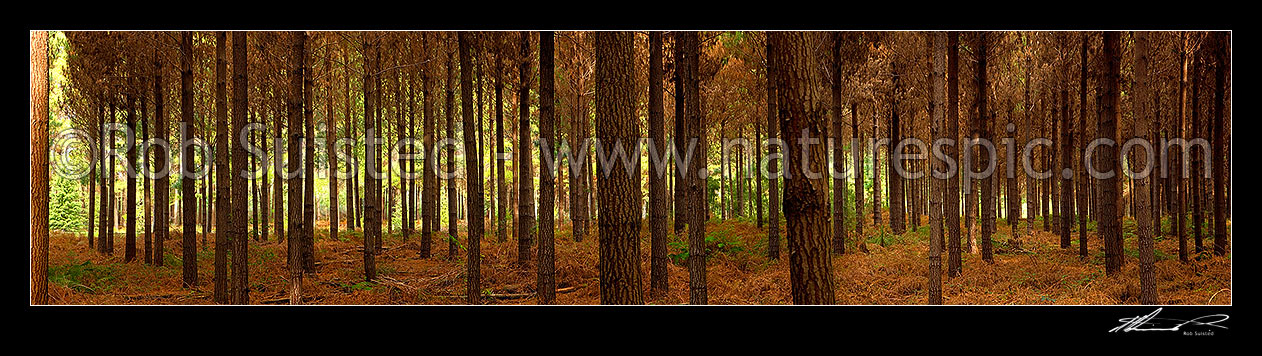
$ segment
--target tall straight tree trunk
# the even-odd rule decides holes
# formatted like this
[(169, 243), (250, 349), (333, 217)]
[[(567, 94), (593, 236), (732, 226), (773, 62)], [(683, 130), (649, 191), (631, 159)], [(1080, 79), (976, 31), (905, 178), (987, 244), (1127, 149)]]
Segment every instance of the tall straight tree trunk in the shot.
[[(651, 257), (650, 262), (650, 299), (658, 299), (666, 295), (669, 289), (667, 277), (669, 260), (667, 246), (667, 235), (666, 216), (667, 212), (665, 179), (668, 172), (665, 167), (650, 165), (651, 169), (649, 177), (650, 193), (649, 200)], [(665, 155), (663, 91), (662, 71), (662, 32), (652, 31), (649, 35), (649, 67), (648, 120), (649, 138), (654, 150), (660, 155)], [(551, 62), (549, 57), (547, 71), (551, 72)], [(546, 32), (549, 42), (551, 41), (550, 32)], [(551, 73), (547, 73), (547, 78), (551, 78)], [(550, 89), (543, 93), (551, 94)], [(761, 220), (761, 211), (758, 216)]]
[[(681, 69), (685, 105), (684, 116), (686, 120), (687, 140), (695, 148), (685, 174), (688, 192), (687, 198), (691, 203), (687, 206), (688, 214), (688, 256), (687, 260), (689, 275), (689, 303), (693, 305), (703, 305), (708, 303), (708, 286), (706, 282), (706, 261), (708, 253), (705, 244), (705, 224), (708, 219), (709, 209), (706, 197), (706, 178), (707, 146), (701, 128), (702, 119), (700, 89), (698, 74), (700, 49), (699, 35), (696, 31), (681, 32), (677, 39), (678, 48), (683, 52)], [(605, 211), (601, 210), (601, 216), (605, 216)]]
[[(687, 126), (689, 121), (686, 117), (686, 103), (684, 98), (686, 85), (683, 81), (686, 74), (683, 67), (685, 58), (684, 51), (681, 46), (684, 41), (684, 32), (675, 30), (672, 34), (673, 45), (672, 50), (673, 55), (672, 62), (673, 72), (672, 79), (674, 91), (674, 132), (672, 144), (675, 150), (686, 155), (688, 131)], [(686, 171), (691, 167), (680, 167), (683, 157), (675, 157), (675, 170), (672, 171), (675, 182), (675, 186), (673, 192), (675, 204), (673, 229), (676, 236), (682, 235), (689, 218), (687, 207), (689, 206), (688, 193), (689, 182), (686, 177)], [(774, 102), (768, 102), (769, 107), (774, 107)], [(769, 249), (774, 247), (774, 244), (769, 244)]]
[[(303, 186), (302, 215), (302, 265), (304, 273), (315, 273), (314, 227), (315, 217), (314, 196), (315, 182), (314, 163), (315, 159), (314, 128), (314, 89), (312, 65), (314, 61), (313, 56), (310, 52), (314, 52), (314, 46), (311, 51), (303, 52), (303, 122), (302, 144), (305, 150), (301, 154), (304, 173), (302, 182)], [(307, 39), (304, 34), (304, 43)]]
[[(338, 205), (338, 194), (337, 185), (338, 177), (337, 172), (338, 163), (335, 145), (337, 121), (335, 117), (333, 105), (334, 95), (333, 59), (332, 55), (335, 45), (334, 41), (327, 41), (325, 52), (325, 66), (324, 70), (326, 97), (326, 114), (325, 119), (326, 151), (328, 165), (329, 225), (329, 240), (338, 241), (338, 234), (340, 219)], [(349, 113), (344, 113), (345, 117), (349, 117)]]
[[(1198, 146), (1191, 146), (1191, 154), (1192, 175), (1191, 179), (1192, 203), (1192, 222), (1195, 252), (1198, 256), (1203, 250), (1202, 232), (1204, 201), (1205, 192), (1202, 180), (1206, 178), (1204, 173), (1203, 148)], [(1192, 91), (1191, 100), (1192, 104), (1191, 137), (1204, 136), (1201, 128), (1200, 105), (1200, 82), (1202, 58), (1198, 55), (1192, 57), (1193, 65), (1191, 83)], [(1200, 46), (1208, 46), (1204, 44)]]
[(1060, 206), (1060, 228), (1059, 232), (1066, 248), (1070, 248), (1072, 222), (1073, 218), (1073, 195), (1072, 154), (1070, 144), (1073, 140), (1072, 127), (1070, 120), (1068, 97), (1068, 80), (1066, 80), (1061, 90), (1062, 104), (1060, 127), (1060, 139), (1057, 144), (1061, 153), (1056, 174), (1059, 178), (1060, 196), (1059, 200)]
[(859, 114), (857, 102), (853, 100), (850, 102), (851, 114), (851, 127), (852, 139), (851, 144), (853, 148), (853, 166), (856, 173), (854, 194), (855, 214), (855, 233), (860, 252), (867, 252), (863, 227), (864, 223), (863, 204), (864, 181), (864, 167), (863, 162), (865, 155), (862, 146), (862, 138), (857, 124)]
[(822, 145), (811, 147), (802, 145), (800, 132), (818, 135), (826, 131), (826, 123), (821, 117), (809, 114), (808, 108), (812, 106), (809, 85), (817, 79), (817, 63), (813, 63), (809, 54), (809, 34), (802, 32), (775, 32), (769, 38), (776, 50), (768, 54), (775, 57), (779, 65), (776, 75), (781, 123), (785, 124), (785, 135), (788, 139), (787, 166), (792, 172), (786, 180), (784, 207), (787, 221), (787, 237), (790, 261), (790, 278), (793, 304), (835, 304), (831, 257), (827, 249), (829, 238), (827, 203), (827, 182), (817, 177), (809, 177), (805, 171), (824, 172), (826, 154)]
[[(501, 157), (505, 154), (504, 141), (504, 124), (502, 92), (504, 87), (503, 62), (503, 53), (497, 50), (495, 62), (495, 128), (496, 154), (494, 158), (495, 170), (495, 186), (496, 224), (497, 242), (507, 241), (508, 232), (506, 228), (507, 220), (506, 212), (508, 203), (505, 199), (507, 188), (504, 177), (505, 173), (505, 163)], [(520, 78), (520, 85), (528, 90), (529, 86), (524, 76)], [(518, 161), (517, 166), (524, 164), (529, 165), (529, 161)], [(529, 149), (519, 151), (527, 153), (522, 157), (528, 157)], [(518, 62), (528, 63), (521, 57)], [(521, 147), (530, 147), (527, 145), (517, 145)], [(529, 64), (521, 64), (525, 66)]]
[[(144, 237), (144, 264), (151, 264), (153, 255), (151, 230), (152, 218), (151, 213), (152, 203), (150, 197), (150, 182), (146, 175), (141, 175), (143, 186), (143, 190), (142, 195), (144, 215), (143, 229)], [(137, 142), (141, 142), (149, 139), (149, 134), (148, 127), (149, 123), (148, 116), (148, 106), (146, 98), (142, 90), (140, 96), (141, 135)], [(147, 148), (140, 151), (141, 158), (136, 164), (138, 168), (137, 175), (149, 171), (149, 156)]]
[(48, 304), (49, 209), (49, 172), (47, 168), (49, 161), (48, 133), (49, 101), (48, 31), (32, 31), (30, 43), (31, 53), (31, 110), (30, 141), (31, 163), (30, 175), (31, 205), (30, 210), (31, 256), (31, 305)]
[(374, 234), (380, 231), (380, 223), (377, 219), (381, 216), (376, 213), (376, 198), (371, 183), (377, 175), (377, 168), (380, 162), (376, 160), (376, 153), (377, 145), (373, 141), (377, 134), (375, 130), (376, 103), (374, 99), (374, 83), (377, 79), (373, 62), (373, 55), (376, 49), (374, 45), (369, 43), (368, 35), (361, 33), (363, 64), (362, 77), (364, 109), (364, 120), (365, 132), (369, 137), (365, 147), (364, 185), (361, 215), (363, 219), (363, 248), (362, 255), (366, 282), (376, 279), (376, 272), (374, 247), (377, 242)]
[[(1089, 208), (1088, 195), (1090, 177), (1085, 172), (1085, 162), (1079, 159), (1075, 159), (1075, 173), (1077, 181), (1077, 215), (1079, 227), (1079, 256), (1083, 259), (1087, 258), (1088, 254), (1087, 221)], [(1080, 61), (1079, 112), (1078, 123), (1075, 130), (1075, 137), (1072, 143), (1073, 153), (1081, 155), (1085, 146), (1087, 125), (1086, 119), (1087, 113), (1087, 79), (1088, 75), (1087, 68), (1088, 61), (1087, 50), (1087, 33), (1081, 35)]]
[[(555, 299), (555, 251), (554, 202), (557, 198), (553, 192), (555, 176), (552, 169), (544, 167), (540, 169), (540, 207), (537, 278), (537, 292), (539, 296), (539, 304), (552, 304)], [(556, 152), (555, 128), (554, 89), (555, 82), (554, 67), (554, 37), (552, 31), (544, 31), (540, 33), (539, 52), (540, 78), (539, 88), (540, 92), (540, 150), (547, 149), (549, 153)]]
[[(433, 232), (438, 230), (439, 221), (434, 217), (437, 217), (438, 197), (437, 177), (435, 172), (437, 156), (435, 149), (435, 120), (433, 93), (434, 93), (432, 71), (436, 66), (431, 63), (424, 66), (422, 70), (422, 81), (421, 85), (423, 106), (423, 146), (424, 160), (422, 165), (421, 226), (421, 258), (428, 258), (432, 255)], [(429, 35), (425, 33), (424, 41), (425, 61), (433, 60), (430, 56), (433, 50), (430, 46)]]
[[(160, 267), (164, 265), (165, 254), (164, 243), (169, 233), (169, 174), (158, 175), (154, 193), (156, 208), (154, 214), (155, 233), (154, 240), (154, 251), (153, 256), (155, 265)], [(165, 141), (169, 139), (168, 127), (165, 117), (164, 105), (163, 72), (162, 63), (158, 56), (158, 46), (155, 41), (154, 54), (154, 76), (153, 80), (154, 112), (154, 122), (157, 139)], [(155, 166), (158, 170), (169, 169), (168, 157), (170, 156), (170, 148), (163, 148), (158, 145)], [(158, 39), (159, 33), (153, 33), (154, 38)], [(90, 210), (89, 221), (92, 214)]]
[(1226, 222), (1228, 205), (1226, 194), (1227, 185), (1224, 179), (1230, 174), (1227, 170), (1227, 149), (1225, 129), (1225, 115), (1224, 111), (1226, 80), (1226, 72), (1228, 63), (1227, 49), (1230, 45), (1229, 32), (1219, 32), (1211, 35), (1215, 37), (1213, 48), (1215, 81), (1213, 110), (1211, 130), (1213, 141), (1213, 171), (1214, 230), (1214, 256), (1224, 256), (1227, 252), (1229, 237), (1226, 230)]
[(213, 291), (214, 301), (218, 304), (225, 304), (229, 303), (228, 286), (228, 253), (230, 244), (228, 234), (231, 222), (229, 215), (231, 211), (231, 184), (226, 184), (232, 179), (229, 164), (231, 146), (229, 143), (231, 134), (227, 114), (227, 32), (219, 31), (215, 33), (215, 89), (214, 93), (216, 141), (215, 167), (216, 179), (219, 183), (215, 188), (215, 247)]
[[(843, 107), (842, 88), (842, 61), (841, 57), (842, 37), (840, 32), (833, 32), (831, 38), (833, 43), (832, 56), (832, 100), (831, 104), (832, 118), (830, 134), (832, 141), (831, 163), (834, 167), (829, 173), (844, 171), (845, 161), (842, 139), (843, 121), (841, 112)], [(844, 254), (846, 231), (844, 223), (845, 211), (844, 206), (846, 186), (846, 179), (840, 175), (832, 177), (833, 185), (832, 207), (833, 223), (832, 253)]]
[[(941, 260), (943, 236), (943, 206), (945, 181), (932, 172), (945, 171), (945, 162), (941, 160), (932, 160), (932, 168), (929, 179), (931, 186), (931, 192), (929, 196), (929, 218), (930, 232), (929, 267), (928, 271), (929, 289), (928, 304), (942, 304)], [(931, 135), (934, 141), (947, 138), (944, 134), (946, 117), (944, 112), (945, 86), (943, 81), (946, 67), (946, 33), (942, 32), (932, 33), (932, 59), (933, 69), (931, 81), (933, 105)]]
[[(1134, 194), (1138, 207), (1135, 213), (1139, 255), (1140, 304), (1157, 304), (1156, 278), (1154, 268), (1155, 261), (1154, 246), (1154, 234), (1150, 220), (1154, 218), (1150, 205), (1151, 196), (1149, 178), (1136, 175), (1134, 181), (1135, 190)], [(1147, 32), (1134, 32), (1134, 61), (1135, 97), (1133, 102), (1135, 106), (1134, 134), (1137, 139), (1151, 140), (1149, 125), (1153, 121), (1154, 109), (1159, 109), (1150, 105), (1149, 96), (1154, 94), (1151, 89), (1155, 84), (1149, 72), (1151, 59), (1149, 49), (1149, 37)], [(1153, 166), (1153, 151), (1145, 152), (1146, 157), (1141, 164), (1132, 160), (1132, 172), (1135, 167)]]
[[(124, 172), (127, 176), (126, 181), (126, 213), (127, 217), (126, 224), (126, 233), (124, 262), (129, 262), (134, 260), (136, 256), (136, 235), (137, 230), (136, 207), (136, 185), (137, 167), (136, 160), (137, 154), (136, 149), (136, 145), (133, 143), (126, 148), (127, 152), (126, 166)], [(136, 114), (135, 101), (130, 94), (125, 97), (127, 108), (127, 126), (130, 133), (136, 132)]]
[[(1117, 211), (1119, 199), (1118, 171), (1120, 167), (1118, 155), (1112, 146), (1102, 145), (1097, 148), (1100, 159), (1100, 166), (1096, 171), (1103, 172), (1114, 171), (1114, 175), (1102, 179), (1099, 225), (1102, 240), (1104, 241), (1106, 257), (1106, 274), (1111, 276), (1121, 272), (1123, 261), (1123, 251), (1120, 216)], [(1104, 138), (1116, 140), (1117, 134), (1117, 122), (1120, 114), (1119, 95), (1119, 87), (1121, 59), (1119, 34), (1115, 32), (1105, 32), (1103, 58), (1105, 66), (1103, 85), (1104, 92), (1102, 104), (1104, 113), (1100, 118), (1098, 134)]]
[[(182, 282), (184, 288), (192, 289), (196, 287), (198, 280), (197, 275), (196, 252), (196, 205), (194, 193), (194, 181), (191, 176), (193, 168), (194, 153), (191, 145), (184, 147), (181, 159), (182, 218), (182, 261), (189, 261), (182, 264)], [(186, 31), (181, 33), (180, 47), (181, 81), (181, 141), (191, 140), (195, 134), (193, 123), (193, 75), (192, 71), (193, 37), (192, 33)]]
[[(99, 174), (97, 161), (100, 160), (100, 155), (92, 156), (89, 152), (89, 196), (87, 216), (85, 218), (88, 224), (87, 229), (87, 241), (90, 249), (96, 249), (96, 206), (96, 195), (101, 177), (100, 172)], [(103, 115), (103, 109), (99, 102), (93, 101), (96, 111), (97, 116), (93, 118), (91, 125), (98, 125)], [(95, 130), (89, 129), (91, 138), (96, 142), (101, 142), (102, 136), (99, 129)], [(100, 148), (95, 143), (93, 149)]]
[[(948, 254), (948, 277), (954, 277), (960, 275), (962, 263), (961, 257), (960, 206), (960, 191), (959, 182), (961, 171), (957, 168), (956, 172), (947, 178), (944, 199), (943, 214), (945, 218), (944, 224), (947, 230)], [(952, 140), (959, 140), (959, 111), (958, 107), (959, 95), (959, 32), (948, 32), (946, 48), (947, 64), (947, 89), (945, 128), (944, 136)], [(958, 144), (943, 147), (948, 159), (955, 162), (959, 161), (958, 148)]]
[[(519, 157), (518, 161), (519, 169), (517, 177), (519, 190), (518, 197), (519, 220), (517, 224), (518, 256), (518, 263), (520, 267), (525, 268), (529, 265), (531, 258), (530, 250), (535, 222), (533, 182), (530, 131), (529, 93), (530, 87), (530, 46), (529, 32), (521, 31), (520, 36), (518, 64), (519, 68), (519, 92), (518, 96), (519, 108), (518, 117), (519, 121), (518, 146)], [(500, 184), (500, 199), (504, 197), (502, 174)], [(505, 218), (501, 208), (501, 225)], [(541, 200), (544, 192), (540, 191)]]
[(907, 219), (905, 213), (904, 181), (901, 172), (903, 168), (895, 165), (902, 165), (904, 161), (894, 158), (904, 153), (902, 149), (897, 148), (898, 142), (902, 139), (901, 126), (899, 122), (899, 115), (897, 98), (899, 90), (899, 72), (896, 62), (891, 60), (890, 64), (893, 86), (889, 94), (891, 103), (889, 127), (890, 139), (890, 148), (887, 161), (888, 165), (887, 175), (889, 191), (889, 219), (891, 232), (896, 235), (900, 235), (905, 232)]
[[(1178, 252), (1180, 261), (1185, 263), (1189, 261), (1186, 231), (1186, 208), (1187, 180), (1183, 172), (1186, 150), (1177, 150), (1174, 157), (1170, 159), (1174, 164), (1174, 168), (1171, 172), (1176, 175), (1171, 182), (1175, 190), (1175, 199), (1173, 213), (1175, 226), (1174, 230), (1178, 240)], [(1188, 102), (1187, 91), (1189, 72), (1189, 54), (1191, 37), (1190, 33), (1183, 33), (1179, 35), (1181, 40), (1180, 55), (1180, 67), (1178, 97), (1178, 104), (1179, 112), (1176, 116), (1177, 120), (1174, 133), (1175, 138), (1184, 138), (1184, 126), (1187, 119)], [(1083, 55), (1085, 58), (1085, 39), (1084, 41)]]
[[(305, 60), (305, 45), (307, 34), (303, 31), (295, 31), (290, 34), (291, 47), (289, 71), (290, 75), (288, 98), (287, 164), (283, 174), (288, 175), (295, 165), (300, 165), (303, 160), (300, 143), (304, 140), (303, 99)], [(289, 304), (300, 304), (302, 294), (304, 234), (303, 225), (305, 221), (302, 208), (303, 199), (303, 189), (302, 174), (295, 174), (287, 178), (288, 228), (286, 234), (289, 238), (287, 253), (290, 283), (289, 296)]]
[[(978, 58), (977, 65), (977, 98), (978, 106), (976, 128), (980, 139), (993, 141), (988, 125), (990, 121), (987, 105), (988, 87), (987, 68), (988, 32), (979, 32), (978, 37), (977, 53)], [(981, 249), (983, 262), (994, 263), (991, 236), (994, 232), (994, 228), (996, 208), (993, 199), (994, 194), (993, 175), (980, 179), (981, 189), (981, 203), (980, 207), (982, 220), (980, 232)], [(989, 155), (979, 155), (984, 158), (978, 160), (978, 165), (986, 168), (989, 164)]]
[[(768, 230), (768, 256), (772, 259), (778, 259), (780, 248), (780, 212), (781, 206), (779, 181), (780, 169), (782, 165), (779, 152), (779, 145), (771, 144), (768, 149), (769, 161), (768, 193), (769, 197), (768, 202), (769, 225)], [(777, 102), (778, 97), (776, 83), (776, 72), (777, 68), (775, 60), (776, 56), (770, 55), (774, 52), (773, 42), (769, 40), (770, 33), (763, 33), (767, 36), (765, 49), (766, 57), (766, 73), (767, 91), (766, 106), (768, 134), (768, 140), (777, 139), (779, 135), (779, 124)], [(678, 107), (681, 95), (677, 94), (676, 98)], [(677, 108), (677, 123), (680, 111)], [(679, 93), (679, 86), (675, 88)], [(678, 51), (678, 44), (675, 50)]]
[[(643, 304), (641, 281), (639, 246), (640, 217), (638, 200), (641, 195), (639, 169), (615, 159), (609, 167), (602, 167), (607, 174), (598, 180), (600, 192), (598, 198), (600, 295), (602, 304)], [(641, 128), (634, 114), (634, 36), (632, 32), (597, 32), (596, 37), (596, 59), (595, 76), (596, 90), (597, 138), (603, 146), (599, 148), (605, 157), (614, 157), (614, 150), (636, 147), (636, 141)], [(529, 195), (529, 190), (523, 189), (522, 195)]]
[[(445, 137), (455, 140), (454, 129), (454, 83), (454, 73), (456, 65), (455, 58), (455, 51), (451, 50), (449, 40), (448, 41), (447, 49), (446, 74), (444, 87), (446, 100), (444, 113), (445, 117)], [(447, 234), (448, 246), (447, 255), (448, 259), (454, 260), (458, 251), (458, 235), (457, 231), (458, 209), (456, 185), (454, 179), (448, 178), (447, 193), (448, 217), (448, 227)], [(448, 148), (446, 152), (446, 173), (454, 175), (456, 173), (454, 154), (456, 149)]]
[(873, 132), (873, 144), (871, 145), (873, 161), (873, 199), (872, 204), (874, 229), (881, 229), (882, 202), (881, 197), (881, 177), (880, 173), (881, 169), (881, 165), (879, 159), (879, 153), (881, 145), (879, 138), (878, 107), (874, 99), (873, 104), (873, 124), (872, 128)]
[[(466, 271), (466, 303), (474, 305), (480, 304), (480, 242), (484, 229), (484, 208), (482, 191), (482, 179), (481, 164), (475, 161), (470, 164), (466, 164), (466, 180), (468, 195), (468, 223)], [(472, 72), (470, 34), (461, 31), (458, 35), (461, 77), (461, 100), (463, 120), (463, 135), (465, 152), (478, 152), (474, 118)]]
[[(249, 162), (243, 142), (238, 141), (241, 133), (246, 132), (248, 104), (247, 90), (248, 86), (247, 57), (247, 32), (239, 31), (233, 33), (233, 60), (232, 64), (233, 76), (233, 128), (231, 138), (234, 143), (232, 150), (232, 196), (231, 201), (233, 216), (232, 220), (233, 224), (228, 232), (232, 247), (232, 265), (231, 304), (248, 304), (249, 300), (248, 268), (247, 209), (246, 200), (249, 182), (244, 174), (248, 169)], [(331, 194), (335, 195), (336, 190), (330, 190)]]

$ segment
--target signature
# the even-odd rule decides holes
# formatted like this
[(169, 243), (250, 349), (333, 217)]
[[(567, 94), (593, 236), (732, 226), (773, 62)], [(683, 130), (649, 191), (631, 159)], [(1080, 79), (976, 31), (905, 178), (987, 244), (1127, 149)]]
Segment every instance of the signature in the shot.
[(1203, 316), (1188, 320), (1184, 320), (1168, 318), (1160, 318), (1156, 317), (1163, 309), (1159, 308), (1147, 315), (1123, 318), (1117, 320), (1123, 323), (1108, 332), (1155, 331), (1179, 331), (1181, 327), (1188, 326), (1214, 327), (1218, 328), (1227, 329), (1225, 326), (1217, 324), (1228, 319), (1228, 315), (1224, 314), (1216, 314)]

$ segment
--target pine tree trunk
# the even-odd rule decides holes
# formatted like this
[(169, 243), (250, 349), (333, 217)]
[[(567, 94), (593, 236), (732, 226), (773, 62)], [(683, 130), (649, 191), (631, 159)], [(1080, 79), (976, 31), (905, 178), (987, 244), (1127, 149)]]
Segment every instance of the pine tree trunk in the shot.
[(227, 32), (218, 30), (215, 34), (215, 89), (214, 94), (216, 139), (215, 158), (215, 166), (216, 180), (220, 183), (216, 186), (215, 215), (215, 231), (213, 297), (216, 304), (225, 304), (229, 303), (228, 286), (228, 252), (230, 243), (228, 233), (231, 222), (229, 215), (231, 211), (231, 184), (226, 184), (232, 179), (230, 174), (232, 170), (229, 166), (231, 144), (229, 144), (231, 134), (227, 114)]
[(845, 211), (844, 207), (846, 184), (846, 179), (839, 172), (844, 171), (845, 162), (842, 138), (843, 123), (841, 111), (843, 106), (842, 91), (842, 61), (841, 54), (842, 38), (839, 32), (833, 32), (831, 38), (832, 42), (832, 100), (831, 104), (832, 118), (830, 134), (832, 141), (831, 163), (835, 167), (828, 172), (835, 175), (832, 179), (833, 185), (832, 206), (833, 228), (832, 252), (838, 254), (844, 254), (846, 231), (844, 224)]
[[(962, 267), (960, 219), (960, 176), (963, 172), (957, 168), (956, 174), (951, 175), (946, 182), (946, 190), (944, 194), (943, 214), (945, 218), (944, 225), (947, 231), (948, 255), (948, 262), (947, 273), (949, 278), (959, 276)], [(948, 139), (959, 140), (959, 112), (958, 108), (959, 94), (959, 32), (947, 32), (947, 88), (946, 115), (945, 122), (946, 126), (944, 134)], [(958, 140), (956, 145), (943, 146), (943, 149), (949, 160), (959, 162)]]
[[(1104, 241), (1106, 257), (1106, 274), (1111, 276), (1121, 272), (1123, 261), (1123, 254), (1120, 214), (1118, 214), (1119, 190), (1119, 181), (1117, 176), (1120, 172), (1119, 156), (1112, 146), (1100, 145), (1094, 153), (1098, 155), (1100, 163), (1097, 171), (1104, 172), (1114, 171), (1115, 175), (1102, 179), (1101, 185), (1099, 228), (1101, 237)], [(1115, 32), (1105, 32), (1103, 58), (1105, 66), (1103, 85), (1104, 92), (1102, 102), (1104, 114), (1100, 119), (1098, 134), (1104, 138), (1116, 140), (1117, 134), (1117, 124), (1120, 113), (1119, 102), (1119, 84), (1121, 59), (1119, 34)]]
[[(468, 223), (466, 271), (466, 303), (473, 305), (480, 304), (480, 242), (484, 229), (484, 210), (482, 190), (482, 175), (480, 163), (474, 162), (466, 165), (466, 180), (468, 195)], [(463, 120), (463, 137), (465, 152), (474, 153), (478, 152), (474, 118), (472, 72), (470, 34), (463, 32), (458, 33), (461, 79), (461, 100)]]
[[(768, 193), (769, 197), (768, 206), (769, 222), (768, 233), (768, 256), (772, 259), (778, 259), (780, 248), (780, 223), (781, 195), (779, 186), (782, 163), (779, 151), (779, 145), (771, 144), (768, 149), (768, 155), (773, 158), (769, 160)], [(779, 124), (777, 102), (776, 72), (778, 68), (775, 61), (776, 56), (771, 55), (774, 50), (772, 41), (766, 39), (766, 68), (767, 96), (766, 100), (767, 114), (768, 140), (777, 139), (779, 135)], [(682, 100), (677, 85), (677, 107)], [(677, 118), (681, 116), (677, 108)], [(764, 33), (769, 39), (770, 33)], [(685, 201), (682, 197), (679, 201)]]
[[(609, 174), (599, 179), (599, 249), (600, 295), (602, 304), (643, 304), (638, 243), (640, 223), (638, 198), (641, 194), (639, 168), (625, 166), (621, 160), (614, 160), (608, 170)], [(596, 108), (597, 138), (602, 144), (601, 150), (606, 157), (613, 157), (613, 150), (633, 147), (641, 129), (634, 115), (634, 38), (632, 32), (598, 32), (596, 36)], [(522, 196), (529, 196), (529, 190), (523, 189)]]
[[(929, 195), (929, 214), (930, 238), (928, 280), (929, 288), (928, 304), (942, 304), (941, 258), (943, 235), (943, 204), (945, 181), (932, 172), (945, 171), (946, 165), (944, 161), (936, 159), (932, 161), (932, 170), (928, 179), (932, 189)], [(946, 117), (944, 111), (945, 87), (943, 82), (946, 66), (946, 34), (942, 32), (932, 33), (932, 59), (933, 69), (931, 81), (933, 105), (931, 135), (934, 141), (947, 138), (944, 134)]]
[[(554, 193), (554, 171), (545, 164), (540, 170), (540, 203), (537, 279), (538, 304), (551, 304), (555, 302), (555, 233), (554, 212), (556, 197)], [(554, 97), (555, 76), (554, 71), (554, 37), (551, 31), (540, 32), (539, 47), (540, 81), (539, 88), (540, 97), (539, 124), (541, 158), (543, 149), (547, 149), (551, 155), (559, 146), (555, 140)]]
[(787, 221), (787, 237), (790, 261), (790, 279), (793, 303), (798, 304), (834, 304), (835, 300), (830, 255), (827, 250), (830, 232), (828, 228), (827, 183), (818, 177), (808, 177), (804, 170), (808, 168), (815, 172), (823, 172), (826, 166), (823, 144), (808, 148), (801, 145), (799, 132), (810, 132), (816, 135), (826, 132), (826, 123), (821, 116), (809, 113), (810, 101), (809, 86), (818, 76), (816, 63), (811, 60), (808, 50), (811, 34), (800, 32), (776, 32), (769, 35), (775, 51), (770, 53), (779, 65), (775, 78), (778, 82), (779, 115), (784, 126), (789, 148), (786, 165), (792, 172), (786, 180), (784, 207)]
[[(196, 261), (197, 250), (196, 243), (196, 229), (197, 207), (194, 194), (194, 181), (190, 175), (193, 170), (194, 154), (192, 144), (184, 148), (181, 158), (182, 172), (181, 184), (182, 192), (182, 261)], [(192, 71), (193, 37), (192, 33), (186, 31), (181, 33), (180, 49), (181, 57), (181, 125), (185, 128), (182, 132), (181, 141), (191, 140), (195, 134), (193, 122), (194, 115), (193, 108), (193, 75)], [(196, 263), (182, 263), (182, 281), (184, 288), (192, 289), (196, 287), (198, 283)]]
[[(652, 169), (649, 176), (650, 194), (650, 242), (651, 246), (650, 267), (650, 299), (658, 299), (666, 295), (669, 289), (667, 277), (669, 260), (667, 248), (667, 230), (666, 221), (667, 215), (665, 177), (669, 172), (664, 166), (649, 165)], [(662, 32), (653, 31), (649, 33), (648, 106), (648, 126), (650, 143), (654, 145), (653, 149), (661, 155), (665, 155), (663, 91), (662, 72)], [(546, 78), (551, 78), (551, 61), (549, 57), (546, 66)], [(551, 33), (546, 31), (544, 35), (548, 37), (550, 51)], [(550, 86), (544, 93), (551, 95)], [(540, 176), (545, 176), (550, 173), (545, 173)]]
[(48, 304), (49, 209), (49, 172), (47, 168), (49, 161), (49, 79), (48, 56), (48, 31), (31, 31), (30, 49), (31, 53), (31, 137), (30, 145), (31, 159), (30, 179), (31, 203), (30, 213), (31, 253), (31, 305)]
[(1228, 203), (1226, 197), (1227, 186), (1225, 179), (1229, 174), (1227, 167), (1227, 149), (1225, 129), (1225, 118), (1224, 105), (1225, 101), (1227, 55), (1227, 49), (1230, 44), (1230, 38), (1228, 32), (1219, 32), (1212, 34), (1215, 38), (1213, 48), (1215, 81), (1213, 111), (1211, 128), (1213, 147), (1213, 190), (1214, 212), (1214, 256), (1225, 256), (1228, 251), (1228, 239), (1226, 218)]
[[(232, 246), (232, 265), (231, 304), (248, 304), (249, 300), (248, 267), (247, 210), (246, 202), (249, 182), (241, 172), (249, 171), (247, 154), (243, 142), (238, 141), (242, 132), (246, 132), (248, 105), (247, 87), (248, 89), (247, 32), (238, 31), (233, 33), (233, 63), (233, 121), (231, 139), (234, 143), (232, 150), (232, 172), (239, 172), (232, 175), (232, 195), (231, 202), (233, 215), (229, 235)], [(336, 190), (329, 190), (335, 194)]]
[[(519, 218), (517, 222), (518, 257), (517, 262), (522, 269), (528, 268), (531, 258), (530, 248), (532, 243), (535, 226), (535, 213), (533, 185), (533, 167), (531, 149), (529, 98), (530, 82), (530, 43), (529, 32), (521, 31), (520, 36), (518, 64), (519, 82), (518, 102), (519, 106), (518, 117), (519, 121), (518, 140), (518, 173), (517, 178), (519, 190), (518, 201)], [(505, 210), (500, 210), (502, 226), (504, 221), (503, 214)], [(500, 200), (503, 200), (505, 191), (501, 189)], [(501, 188), (503, 188), (502, 173), (500, 179)], [(544, 193), (541, 189), (540, 198)]]

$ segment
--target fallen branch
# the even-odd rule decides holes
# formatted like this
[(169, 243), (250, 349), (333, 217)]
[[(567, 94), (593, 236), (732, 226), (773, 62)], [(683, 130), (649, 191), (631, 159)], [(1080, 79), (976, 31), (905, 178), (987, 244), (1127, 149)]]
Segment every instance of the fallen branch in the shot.
[[(534, 292), (529, 293), (517, 293), (501, 294), (493, 293), (486, 295), (487, 297), (506, 300), (527, 298), (538, 294)], [(576, 286), (562, 288), (556, 289), (555, 293), (566, 293), (574, 291), (579, 288)], [(445, 295), (443, 296), (435, 296), (442, 298), (465, 298), (465, 295)]]

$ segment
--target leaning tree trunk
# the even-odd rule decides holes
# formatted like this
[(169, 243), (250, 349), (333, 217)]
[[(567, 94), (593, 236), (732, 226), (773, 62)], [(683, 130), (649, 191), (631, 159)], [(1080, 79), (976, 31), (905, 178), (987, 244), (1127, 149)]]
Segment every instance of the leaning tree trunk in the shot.
[[(823, 173), (825, 166), (825, 153), (822, 145), (815, 145), (810, 149), (789, 149), (786, 166), (792, 171), (786, 179), (784, 208), (787, 221), (787, 237), (790, 261), (790, 278), (793, 303), (798, 304), (834, 304), (835, 298), (831, 266), (831, 256), (828, 252), (829, 237), (827, 202), (827, 183), (819, 177), (807, 177), (805, 169)], [(809, 112), (811, 97), (809, 87), (817, 78), (817, 64), (810, 58), (808, 33), (799, 32), (775, 32), (768, 37), (775, 49), (769, 55), (775, 57), (779, 66), (775, 78), (777, 82), (780, 118), (784, 125), (789, 147), (802, 147), (798, 133), (812, 132), (816, 135), (826, 132), (826, 122), (820, 117)]]

